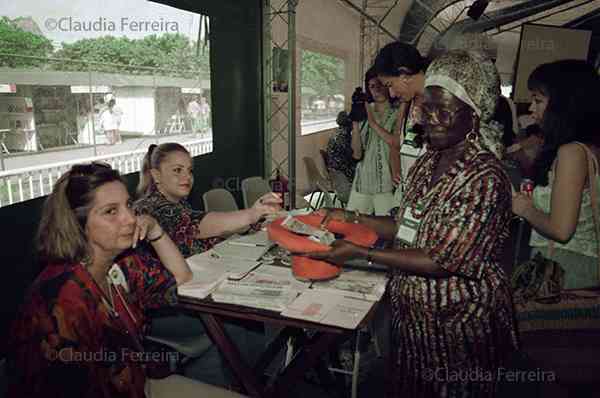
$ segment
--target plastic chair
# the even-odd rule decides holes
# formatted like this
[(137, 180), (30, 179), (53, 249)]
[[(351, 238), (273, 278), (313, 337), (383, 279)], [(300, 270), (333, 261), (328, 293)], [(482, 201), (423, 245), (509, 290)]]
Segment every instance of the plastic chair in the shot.
[(240, 210), (232, 194), (228, 191), (224, 189), (220, 188), (216, 188), (210, 190), (206, 192), (202, 195), (204, 207), (204, 211), (210, 212), (214, 211), (218, 212), (235, 211)]
[[(203, 198), (204, 210), (207, 212), (225, 212), (238, 211), (239, 208), (232, 194), (227, 190), (220, 188), (215, 188), (204, 193), (202, 197)], [(250, 228), (250, 226), (246, 226), (231, 232), (233, 234), (237, 233), (242, 234), (247, 232)], [(229, 234), (225, 235), (229, 237)]]
[[(311, 209), (315, 210), (321, 207), (324, 202), (329, 205), (327, 202), (329, 198), (328, 194), (334, 190), (331, 183), (327, 178), (323, 177), (316, 165), (315, 161), (310, 157), (303, 157), (303, 160), (310, 186), (309, 188), (310, 194), (309, 203)], [(313, 198), (315, 193), (318, 194), (316, 205), (313, 205)], [(335, 201), (336, 197), (334, 193), (333, 203)]]
[(213, 345), (212, 341), (204, 331), (203, 323), (197, 318), (180, 314), (174, 315), (151, 317), (151, 325), (150, 332), (144, 339), (151, 344), (166, 347), (177, 352), (180, 356), (169, 356), (169, 365), (172, 372), (182, 373), (184, 367), (189, 361), (200, 357), (206, 353)]
[(242, 180), (241, 185), (244, 208), (248, 208), (252, 207), (255, 202), (262, 196), (267, 193), (272, 191), (271, 187), (267, 181), (261, 177), (257, 176), (252, 176), (254, 177), (249, 177)]

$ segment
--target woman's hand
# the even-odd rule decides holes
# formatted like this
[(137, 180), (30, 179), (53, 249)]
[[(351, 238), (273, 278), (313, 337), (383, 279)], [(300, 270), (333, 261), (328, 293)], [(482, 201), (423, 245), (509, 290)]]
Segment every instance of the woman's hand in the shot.
[(338, 239), (332, 243), (331, 250), (323, 252), (310, 252), (305, 255), (313, 259), (322, 260), (341, 266), (348, 261), (362, 256), (366, 248), (356, 245), (345, 240)]
[(255, 220), (254, 222), (258, 221), (261, 217), (279, 212), (282, 208), (281, 207), (282, 200), (281, 195), (271, 192), (262, 196), (256, 201), (252, 207), (254, 211), (255, 215)]
[(324, 228), (330, 220), (345, 221), (346, 217), (346, 211), (342, 209), (336, 208), (322, 208), (313, 213), (317, 215), (324, 217), (321, 223), (321, 227)]
[(368, 121), (371, 126), (375, 121), (371, 106), (369, 106), (369, 103), (365, 101), (364, 105)]
[(512, 210), (515, 215), (525, 218), (527, 218), (526, 215), (530, 210), (534, 208), (533, 203), (532, 197), (528, 195), (521, 193), (513, 193), (512, 200)]
[(136, 247), (138, 241), (146, 239), (146, 238), (151, 241), (155, 241), (161, 238), (164, 233), (159, 223), (152, 216), (146, 215), (140, 215), (136, 217), (137, 222), (134, 233), (132, 247)]

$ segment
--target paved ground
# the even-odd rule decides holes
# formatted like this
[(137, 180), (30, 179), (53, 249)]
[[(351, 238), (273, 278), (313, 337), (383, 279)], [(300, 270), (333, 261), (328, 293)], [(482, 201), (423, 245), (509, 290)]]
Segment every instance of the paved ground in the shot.
[(141, 149), (146, 149), (150, 144), (155, 143), (171, 142), (173, 141), (181, 143), (197, 140), (203, 138), (198, 135), (188, 134), (180, 135), (155, 136), (145, 137), (124, 137), (122, 144), (108, 145), (97, 145), (95, 154), (93, 146), (78, 146), (74, 145), (48, 149), (44, 151), (34, 152), (14, 152), (8, 155), (3, 154), (4, 166), (4, 170), (12, 170), (20, 168), (37, 166), (65, 161), (119, 153), (124, 152), (128, 152)]

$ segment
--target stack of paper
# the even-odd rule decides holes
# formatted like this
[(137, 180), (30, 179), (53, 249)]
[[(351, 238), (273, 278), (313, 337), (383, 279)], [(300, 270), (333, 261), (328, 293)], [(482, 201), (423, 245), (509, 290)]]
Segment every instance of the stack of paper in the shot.
[[(213, 250), (219, 257), (229, 259), (236, 259), (257, 261), (274, 245), (265, 236), (262, 232), (256, 234), (229, 239), (214, 246)], [(258, 238), (253, 236), (259, 234)]]
[(351, 329), (355, 329), (365, 317), (376, 302), (343, 296), (339, 294), (309, 289), (305, 291), (292, 302), (282, 313), (283, 316), (294, 318)]
[(225, 280), (213, 291), (211, 296), (214, 301), (219, 302), (241, 305), (280, 312), (286, 308), (298, 295), (302, 291), (308, 288), (308, 285), (298, 281), (292, 276), (290, 270), (285, 268), (264, 265), (249, 274), (241, 280)]
[(217, 287), (219, 283), (226, 279), (229, 275), (244, 274), (260, 263), (253, 261), (217, 258), (213, 256), (212, 250), (190, 257), (186, 260), (193, 274), (192, 280), (182, 285), (178, 286), (178, 293), (179, 295), (204, 299)]

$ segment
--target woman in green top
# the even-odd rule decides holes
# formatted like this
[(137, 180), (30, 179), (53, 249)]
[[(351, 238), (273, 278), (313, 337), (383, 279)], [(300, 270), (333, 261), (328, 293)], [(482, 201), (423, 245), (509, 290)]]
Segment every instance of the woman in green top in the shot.
[(364, 214), (388, 215), (391, 209), (397, 205), (394, 201), (392, 178), (390, 170), (389, 155), (396, 119), (396, 110), (391, 108), (388, 92), (378, 79), (375, 71), (372, 67), (365, 75), (365, 84), (367, 96), (366, 110), (369, 119), (363, 123), (353, 122), (352, 143), (353, 157), (360, 161), (357, 166), (352, 189), (347, 207), (348, 210), (356, 210)]
[[(540, 125), (544, 135), (544, 144), (534, 166), (535, 172), (534, 181), (536, 185), (532, 198), (520, 193), (513, 196), (513, 212), (527, 220), (533, 228), (530, 244), (534, 255), (539, 252), (561, 264), (565, 270), (565, 288), (581, 288), (595, 286), (599, 284), (598, 259), (598, 238), (595, 233), (592, 202), (592, 197), (600, 198), (599, 194), (593, 195), (589, 187), (588, 160), (596, 163), (600, 155), (600, 136), (597, 125), (597, 96), (600, 91), (600, 78), (592, 66), (584, 61), (576, 60), (563, 60), (538, 66), (530, 75), (528, 85), (532, 95), (530, 110), (535, 121)], [(596, 167), (593, 177), (599, 187), (598, 167)], [(549, 249), (551, 242), (555, 246), (552, 255)], [(600, 205), (596, 199), (596, 206)]]

